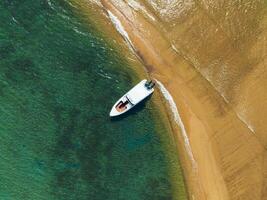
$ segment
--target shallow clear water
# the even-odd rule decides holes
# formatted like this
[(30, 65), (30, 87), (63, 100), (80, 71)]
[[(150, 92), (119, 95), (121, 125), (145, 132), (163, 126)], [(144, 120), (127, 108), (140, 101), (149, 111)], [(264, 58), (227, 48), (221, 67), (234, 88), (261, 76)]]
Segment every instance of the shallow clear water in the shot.
[(126, 60), (101, 37), (90, 24), (83, 25), (67, 3), (61, 0), (54, 1), (40, 0), (11, 1), (3, 0), (0, 4), (0, 150), (0, 200), (23, 199), (92, 199), (96, 200), (109, 199), (126, 199), (130, 200), (153, 199), (172, 199), (171, 185), (166, 157), (163, 152), (162, 143), (158, 135), (166, 133), (163, 123), (155, 119), (160, 117), (153, 110), (153, 106), (150, 101), (143, 105), (126, 117), (116, 120), (111, 120), (108, 116), (111, 107), (117, 98), (139, 81), (126, 70), (121, 70), (130, 67)]

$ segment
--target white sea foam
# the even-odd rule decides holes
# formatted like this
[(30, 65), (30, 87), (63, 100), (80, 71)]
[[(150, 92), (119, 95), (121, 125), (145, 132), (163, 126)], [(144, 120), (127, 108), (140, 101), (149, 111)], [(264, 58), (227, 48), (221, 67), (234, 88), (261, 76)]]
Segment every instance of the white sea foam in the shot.
[(87, 36), (87, 34), (78, 30), (79, 29), (75, 27), (75, 28), (72, 29), (77, 33), (81, 35)]
[(180, 128), (181, 130), (182, 135), (184, 139), (185, 148), (192, 163), (192, 166), (195, 170), (197, 166), (197, 165), (194, 158), (191, 148), (189, 138), (188, 138), (186, 130), (181, 118), (179, 112), (175, 103), (173, 99), (173, 98), (169, 92), (160, 81), (156, 80), (157, 83), (160, 89), (160, 90), (165, 98), (168, 102), (170, 107), (175, 121)]
[(111, 21), (115, 27), (116, 29), (122, 36), (127, 43), (130, 48), (130, 49), (134, 50), (134, 47), (129, 37), (127, 32), (125, 30), (119, 19), (110, 11), (108, 9), (107, 12)]
[[(176, 105), (172, 97), (168, 91), (160, 81), (156, 80), (157, 84), (158, 84), (161, 91), (164, 97), (165, 97), (169, 104), (173, 114), (174, 119), (177, 124), (181, 129), (182, 134), (184, 139), (185, 145), (186, 150), (190, 159), (191, 160), (193, 169), (197, 169), (197, 165), (193, 156), (190, 144), (189, 139), (187, 135), (186, 130), (180, 116)], [(107, 12), (111, 21), (117, 30), (122, 36), (125, 40), (131, 49), (134, 51), (134, 47), (128, 35), (123, 26), (119, 20), (111, 11), (107, 10)]]
[(162, 1), (154, 0), (148, 0), (148, 2), (153, 8), (155, 10), (159, 13), (162, 18), (166, 21), (166, 20), (170, 22), (171, 21), (174, 19), (178, 18), (178, 17), (188, 13), (191, 9), (193, 9), (195, 5), (195, 1), (193, 0), (175, 0), (177, 1), (171, 0), (166, 0)]
[(103, 7), (103, 6), (100, 0), (89, 0), (92, 2), (101, 7)]
[(143, 6), (138, 2), (134, 0), (128, 0), (128, 5), (132, 8), (137, 11), (139, 10), (143, 12), (146, 16), (150, 18), (151, 20), (156, 21), (156, 19), (148, 12), (144, 6)]
[(52, 4), (50, 0), (47, 0), (48, 5), (49, 5), (51, 8)]
[(248, 123), (245, 119), (240, 113), (236, 113), (238, 118), (241, 120), (239, 121), (242, 121), (252, 133), (255, 133), (255, 131), (252, 125)]
[(175, 52), (180, 54), (180, 53), (173, 43), (172, 42), (171, 47)]
[(18, 24), (18, 22), (12, 15), (12, 20), (16, 23)]
[(254, 129), (252, 125), (247, 125), (247, 126), (251, 132), (255, 133)]

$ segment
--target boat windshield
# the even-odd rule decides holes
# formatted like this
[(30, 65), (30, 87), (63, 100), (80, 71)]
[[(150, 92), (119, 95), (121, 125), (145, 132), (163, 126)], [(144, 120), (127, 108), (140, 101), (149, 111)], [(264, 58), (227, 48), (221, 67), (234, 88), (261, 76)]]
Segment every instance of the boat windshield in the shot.
[(132, 105), (134, 105), (131, 101), (128, 96), (125, 96), (128, 102)]

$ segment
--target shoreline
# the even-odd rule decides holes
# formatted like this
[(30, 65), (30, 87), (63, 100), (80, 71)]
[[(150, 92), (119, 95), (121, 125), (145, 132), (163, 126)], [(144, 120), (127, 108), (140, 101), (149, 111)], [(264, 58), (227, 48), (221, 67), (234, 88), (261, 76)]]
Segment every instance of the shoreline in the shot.
[[(102, 20), (99, 22), (93, 22), (96, 27), (110, 43), (112, 45), (116, 45), (116, 41), (120, 41), (119, 48), (125, 52), (121, 53), (125, 56), (127, 61), (130, 62), (130, 66), (135, 68), (128, 69), (134, 73), (133, 80), (139, 77), (144, 77), (148, 78), (151, 74), (149, 72), (149, 68), (146, 68), (144, 64), (144, 60), (137, 55), (133, 45), (130, 40), (129, 36), (122, 35), (126, 33), (121, 33), (125, 30), (117, 30), (123, 27), (113, 27), (115, 26), (107, 12), (101, 3), (97, 1), (96, 2), (84, 2), (81, 4), (74, 2), (78, 7), (75, 8), (83, 10), (83, 14), (86, 20), (90, 16), (92, 19), (92, 14), (87, 11), (98, 10), (102, 11), (98, 13), (93, 15), (93, 18)], [(166, 129), (166, 133), (169, 133), (166, 138), (166, 134), (159, 136), (163, 144), (163, 147), (167, 160), (171, 162), (168, 164), (169, 172), (169, 176), (172, 186), (173, 199), (180, 199), (184, 197), (187, 199), (188, 193), (187, 188), (185, 185), (185, 178), (180, 159), (177, 154), (176, 140), (176, 136), (172, 135), (174, 131), (171, 122), (170, 116), (165, 111), (172, 112), (166, 109), (165, 100), (163, 100), (161, 92), (157, 91), (153, 94), (154, 98), (152, 102), (154, 108), (158, 108), (154, 111), (155, 113), (155, 118), (160, 116), (160, 120), (165, 125), (164, 129)], [(184, 182), (180, 183), (181, 176)], [(110, 31), (108, 35), (104, 32), (106, 31)], [(181, 189), (177, 190), (178, 187), (182, 187)], [(107, 14), (101, 17), (105, 13)], [(112, 17), (118, 17), (113, 15)], [(173, 145), (169, 144), (173, 142)], [(102, 29), (106, 29), (105, 31)]]
[[(173, 116), (170, 116), (172, 125), (178, 144), (178, 150), (180, 153), (190, 199), (228, 199), (228, 194), (219, 168), (217, 165), (213, 150), (209, 143), (209, 139), (205, 125), (194, 112), (188, 105), (189, 99), (190, 97), (192, 103), (198, 107), (202, 107), (193, 96), (190, 89), (186, 88), (185, 81), (175, 69), (173, 65), (174, 63), (169, 62), (160, 55), (159, 55), (154, 46), (161, 47), (168, 46), (167, 42), (157, 30), (143, 19), (135, 17), (134, 18), (131, 10), (125, 4), (115, 5), (109, 1), (102, 0), (101, 3), (107, 12), (112, 12), (114, 16), (116, 16), (126, 31), (135, 49), (137, 55), (143, 62), (151, 76), (155, 79), (159, 80), (169, 92), (174, 100), (175, 104), (181, 111), (181, 117), (184, 122), (185, 128), (181, 128), (181, 123), (178, 127)], [(190, 130), (187, 137), (191, 144), (193, 144), (192, 150), (189, 154), (196, 158), (197, 169), (194, 169), (192, 162), (192, 157), (188, 156), (188, 150), (182, 129), (186, 129)], [(145, 33), (138, 26), (141, 24), (149, 28), (150, 32), (150, 36), (159, 39), (158, 43), (152, 45), (151, 41)], [(172, 60), (177, 59), (175, 53), (177, 52), (168, 52), (167, 59)], [(186, 62), (180, 58), (180, 63), (183, 62), (184, 66), (188, 67)], [(202, 140), (197, 136), (201, 132), (204, 136)], [(206, 149), (208, 157), (202, 153), (202, 149)], [(179, 85), (184, 87), (184, 91), (179, 91)], [(174, 111), (169, 108), (166, 109), (169, 110), (169, 114)]]
[[(266, 105), (266, 76), (265, 71), (266, 61), (266, 18), (266, 3), (249, 1), (248, 4), (241, 2), (235, 5), (230, 2), (221, 4), (216, 1), (212, 2), (204, 1), (206, 5), (195, 2), (177, 4), (176, 0), (169, 4), (161, 1), (157, 2), (128, 0), (124, 1), (110, 0), (89, 0), (88, 4), (97, 3), (99, 12), (107, 27), (100, 27), (104, 24), (95, 24), (101, 30), (114, 38), (116, 33), (116, 40), (122, 41), (125, 36), (121, 35), (111, 22), (108, 11), (116, 18), (127, 35), (126, 39), (130, 40), (135, 53), (137, 67), (133, 65), (134, 69), (144, 74), (143, 69), (144, 65), (149, 75), (163, 84), (162, 89), (167, 93), (167, 102), (163, 94), (159, 95), (164, 105), (168, 121), (172, 124), (171, 128), (183, 169), (189, 196), (191, 200), (200, 199), (220, 200), (229, 199), (260, 199), (267, 194), (266, 157), (266, 151), (265, 147), (267, 143), (265, 116), (267, 112)], [(186, 142), (189, 142), (197, 168), (194, 170), (186, 149)], [(129, 51), (129, 46), (125, 43), (125, 56)], [(175, 120), (178, 112), (180, 120)]]

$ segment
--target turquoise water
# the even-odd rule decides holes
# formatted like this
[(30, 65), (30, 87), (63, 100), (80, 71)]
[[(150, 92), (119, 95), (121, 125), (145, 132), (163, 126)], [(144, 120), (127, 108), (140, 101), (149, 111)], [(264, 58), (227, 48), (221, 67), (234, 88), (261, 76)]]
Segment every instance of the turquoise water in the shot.
[(129, 70), (130, 66), (125, 59), (120, 56), (117, 49), (106, 43), (103, 37), (89, 24), (83, 25), (69, 5), (61, 0), (54, 1), (42, 0), (0, 0), (0, 153), (0, 200), (62, 199), (123, 200), (161, 199), (160, 200), (172, 199), (171, 186), (167, 163), (159, 136), (165, 132), (162, 122), (154, 120), (158, 115), (152, 112), (153, 106), (151, 101), (126, 117), (118, 120), (110, 120), (108, 114), (113, 103), (126, 91), (138, 81), (135, 76), (130, 76)]

